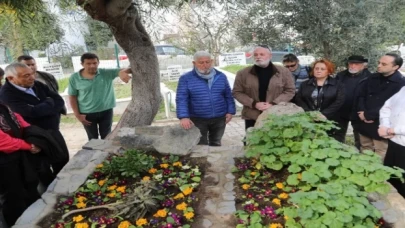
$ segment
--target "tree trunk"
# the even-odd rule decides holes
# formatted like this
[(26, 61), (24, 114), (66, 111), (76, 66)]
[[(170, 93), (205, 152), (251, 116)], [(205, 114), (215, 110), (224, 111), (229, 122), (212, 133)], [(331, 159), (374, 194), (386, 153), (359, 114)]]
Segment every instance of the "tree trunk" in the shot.
[(125, 111), (120, 121), (109, 138), (113, 137), (119, 128), (124, 127), (130, 127), (146, 125), (150, 125), (158, 111), (161, 99), (160, 90), (160, 78), (158, 62), (154, 47), (149, 35), (142, 24), (139, 12), (131, 0), (77, 0), (77, 3), (94, 19), (104, 22), (109, 25), (118, 44), (123, 48), (127, 55), (132, 69), (132, 99)]

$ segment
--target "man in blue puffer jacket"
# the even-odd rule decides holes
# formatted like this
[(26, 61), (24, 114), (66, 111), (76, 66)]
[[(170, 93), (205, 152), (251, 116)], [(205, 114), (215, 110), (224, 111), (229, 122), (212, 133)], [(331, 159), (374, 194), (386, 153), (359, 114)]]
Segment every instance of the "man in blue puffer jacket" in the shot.
[(235, 106), (228, 80), (223, 73), (213, 68), (213, 61), (210, 54), (204, 51), (195, 52), (193, 64), (195, 69), (182, 75), (179, 80), (176, 97), (177, 116), (180, 120), (180, 125), (185, 129), (189, 129), (194, 125), (200, 130), (201, 134), (199, 145), (221, 146), (221, 140), (224, 133), (226, 124), (230, 121), (235, 113)]

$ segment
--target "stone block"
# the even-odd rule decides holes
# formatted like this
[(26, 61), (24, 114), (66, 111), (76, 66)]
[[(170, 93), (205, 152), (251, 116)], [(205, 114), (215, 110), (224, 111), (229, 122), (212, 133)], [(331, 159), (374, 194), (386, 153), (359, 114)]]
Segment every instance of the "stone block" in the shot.
[(82, 169), (84, 168), (90, 163), (93, 156), (96, 152), (96, 150), (80, 150), (66, 165), (62, 170), (61, 172), (73, 170)]
[(217, 185), (219, 182), (219, 174), (213, 173), (209, 173), (204, 176), (205, 181), (209, 183), (209, 185)]
[(76, 174), (71, 176), (69, 183), (68, 193), (70, 194), (77, 190), (87, 179), (90, 173), (89, 172), (85, 172), (82, 174)]
[(400, 215), (396, 210), (392, 209), (388, 209), (390, 210), (381, 211), (383, 215), (384, 220), (388, 223), (392, 223), (393, 224), (395, 223), (399, 220), (400, 216)]
[(26, 210), (24, 212), (19, 218), (16, 223), (16, 225), (20, 225), (35, 224), (39, 219), (40, 214), (44, 211), (47, 206), (43, 200), (41, 199), (39, 199), (35, 202)]
[(103, 150), (112, 146), (112, 141), (108, 140), (96, 139), (91, 139), (90, 141), (85, 144), (82, 148), (84, 149), (91, 150)]
[(268, 117), (268, 116), (273, 114), (278, 115), (292, 115), (297, 113), (304, 112), (304, 110), (300, 107), (292, 103), (288, 102), (288, 103), (283, 102), (279, 104), (274, 106), (262, 112), (263, 113), (257, 118), (256, 123), (254, 127), (257, 128), (261, 128)]
[(190, 150), (198, 143), (201, 135), (199, 130), (196, 126), (188, 130), (183, 129), (180, 125), (175, 125), (171, 126), (164, 127), (164, 132), (162, 136), (152, 143), (153, 147), (160, 153), (165, 154), (172, 154), (181, 156), (191, 154)]
[(215, 214), (216, 212), (217, 207), (215, 203), (211, 200), (210, 199), (206, 200), (204, 209), (211, 213), (211, 214)]
[(220, 214), (230, 214), (236, 212), (235, 202), (233, 201), (226, 201), (219, 203), (217, 211)]
[(210, 228), (213, 224), (210, 220), (206, 219), (204, 219), (203, 222), (202, 226), (203, 224), (203, 228)]
[(207, 162), (208, 161), (210, 163), (214, 163), (218, 161), (222, 157), (221, 154), (208, 154)]
[(229, 182), (225, 183), (224, 188), (228, 191), (233, 191), (234, 187), (234, 184), (232, 180), (231, 182)]

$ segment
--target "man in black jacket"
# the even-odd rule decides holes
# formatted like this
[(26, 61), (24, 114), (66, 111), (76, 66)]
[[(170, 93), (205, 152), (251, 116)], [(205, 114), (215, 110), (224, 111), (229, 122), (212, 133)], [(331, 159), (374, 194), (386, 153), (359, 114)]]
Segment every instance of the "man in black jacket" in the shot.
[[(351, 114), (353, 110), (354, 101), (356, 100), (356, 89), (358, 89), (360, 82), (371, 75), (371, 74), (366, 67), (369, 60), (363, 57), (365, 56), (357, 55), (353, 55), (348, 58), (347, 63), (348, 68), (345, 70), (338, 73), (336, 77), (341, 83), (345, 88), (345, 101), (342, 106), (338, 111), (341, 117), (336, 120), (340, 129), (335, 133), (342, 139), (338, 141), (345, 142), (345, 138), (350, 120)], [(355, 141), (355, 146), (360, 150), (360, 143), (359, 134), (356, 126), (357, 126), (355, 121), (352, 121), (353, 132)]]
[(377, 73), (373, 74), (363, 82), (361, 84), (355, 110), (357, 112), (360, 122), (358, 128), (360, 135), (361, 150), (373, 150), (383, 158), (384, 158), (388, 145), (386, 139), (382, 138), (378, 135), (379, 119), (379, 112), (385, 101), (400, 90), (405, 84), (405, 80), (401, 73), (397, 70), (403, 65), (403, 60), (399, 55), (392, 53), (388, 53), (381, 57), (378, 63)]
[[(1, 87), (0, 94), (0, 101), (8, 105), (14, 112), (18, 113), (29, 123), (46, 130), (50, 130), (59, 131), (60, 116), (64, 106), (64, 101), (60, 95), (54, 92), (41, 82), (36, 81), (33, 71), (26, 65), (22, 63), (12, 63), (5, 69), (6, 83)], [(52, 164), (53, 172), (51, 172), (49, 164), (44, 164), (42, 169), (39, 174), (41, 182), (46, 186), (52, 182), (56, 175), (63, 167), (68, 162), (66, 161)]]

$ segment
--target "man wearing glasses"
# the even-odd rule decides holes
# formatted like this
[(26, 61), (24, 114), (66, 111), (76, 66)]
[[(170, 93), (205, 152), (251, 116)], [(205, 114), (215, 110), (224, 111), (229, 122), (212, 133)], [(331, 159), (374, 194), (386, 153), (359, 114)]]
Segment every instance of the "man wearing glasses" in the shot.
[(299, 59), (293, 54), (288, 54), (283, 57), (283, 65), (292, 73), (295, 83), (295, 87), (297, 92), (299, 88), (301, 83), (309, 78), (310, 74), (310, 68), (307, 66), (303, 66), (299, 64)]

